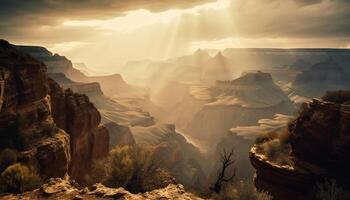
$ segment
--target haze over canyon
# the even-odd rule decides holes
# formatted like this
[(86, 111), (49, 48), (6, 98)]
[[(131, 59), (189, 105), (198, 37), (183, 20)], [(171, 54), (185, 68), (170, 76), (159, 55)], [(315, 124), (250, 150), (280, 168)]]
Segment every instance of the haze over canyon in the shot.
[(350, 141), (350, 15), (350, 2), (342, 0), (263, 0), (200, 0), (180, 1), (176, 0), (158, 1), (135, 0), (127, 1), (79, 1), (34, 0), (30, 1), (0, 0), (0, 150), (0, 199), (155, 199), (272, 200), (342, 200), (350, 199), (349, 177)]

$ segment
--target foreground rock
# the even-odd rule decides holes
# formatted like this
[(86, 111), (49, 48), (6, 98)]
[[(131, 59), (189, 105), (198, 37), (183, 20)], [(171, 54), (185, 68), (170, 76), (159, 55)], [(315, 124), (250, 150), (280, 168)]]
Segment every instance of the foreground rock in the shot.
[(132, 194), (122, 188), (110, 188), (106, 187), (101, 184), (96, 184), (89, 188), (81, 187), (73, 181), (71, 181), (60, 179), (50, 179), (50, 181), (42, 186), (41, 188), (31, 192), (24, 193), (20, 195), (9, 195), (0, 197), (0, 199), (4, 200), (35, 199), (54, 199), (69, 200), (76, 199), (74, 200), (87, 199), (113, 199), (136, 200), (158, 200), (162, 199), (167, 200), (200, 200), (201, 198), (197, 197), (192, 194), (185, 192), (185, 191), (182, 185), (175, 185), (171, 184), (165, 188), (152, 191), (140, 194)]
[(287, 140), (273, 138), (265, 139), (254, 145), (250, 152), (250, 157), (252, 165), (256, 168), (256, 177), (255, 181), (257, 188), (267, 191), (277, 199), (311, 199), (317, 192), (317, 184), (322, 184), (327, 180), (336, 180), (337, 185), (348, 191), (349, 189), (349, 161), (350, 150), (349, 123), (349, 108), (350, 92), (339, 91), (328, 93), (321, 99), (316, 99), (303, 105), (298, 118), (289, 125)]

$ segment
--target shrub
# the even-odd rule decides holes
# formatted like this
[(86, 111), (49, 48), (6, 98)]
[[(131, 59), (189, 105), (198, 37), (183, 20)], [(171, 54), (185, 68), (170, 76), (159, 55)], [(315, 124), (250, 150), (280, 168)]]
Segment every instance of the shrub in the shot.
[[(155, 189), (161, 187), (157, 185), (164, 187), (167, 182), (168, 184), (168, 176), (163, 176), (163, 172), (159, 173), (158, 168), (159, 170), (158, 162), (154, 158), (150, 147), (146, 146), (132, 145), (134, 146), (127, 146), (117, 147), (111, 151), (109, 156), (105, 164), (101, 163), (96, 163), (94, 170), (96, 174), (92, 176), (95, 177), (99, 174), (105, 174), (105, 178), (102, 179), (103, 184), (110, 187), (123, 187), (134, 193), (147, 191), (151, 189)], [(159, 177), (163, 177), (163, 184), (160, 184)], [(150, 183), (158, 182), (159, 183), (152, 186)], [(151, 180), (144, 181), (149, 178)]]
[(41, 185), (41, 180), (39, 176), (32, 170), (26, 166), (19, 163), (16, 163), (6, 168), (6, 170), (1, 173), (0, 182), (2, 192), (23, 193), (21, 192), (32, 190), (36, 188)]
[(291, 165), (294, 163), (293, 162), (290, 158), (291, 148), (290, 144), (282, 144), (279, 138), (277, 138), (264, 143), (259, 147), (261, 148), (260, 150), (270, 161), (274, 161), (276, 164), (285, 165)]
[(16, 150), (6, 148), (0, 152), (0, 172), (4, 171), (7, 167), (11, 165), (17, 161), (17, 151), (14, 151)]
[(271, 200), (272, 198), (271, 196), (264, 192), (258, 192), (255, 188), (253, 184), (249, 182), (244, 182), (242, 181), (236, 184), (231, 184), (224, 188), (220, 194), (218, 196), (214, 197), (214, 199), (221, 200)]

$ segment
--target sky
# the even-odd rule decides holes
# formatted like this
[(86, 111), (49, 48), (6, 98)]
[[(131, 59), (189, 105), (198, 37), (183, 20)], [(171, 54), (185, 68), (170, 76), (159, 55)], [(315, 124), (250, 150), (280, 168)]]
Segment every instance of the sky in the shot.
[(147, 59), (155, 60), (166, 59), (190, 53), (199, 48), (208, 49), (217, 49), (253, 47), (294, 48), (303, 47), (350, 48), (350, 0), (112, 0), (0, 0), (0, 37), (16, 44), (45, 46), (52, 51), (66, 56), (74, 62), (84, 62), (88, 67), (97, 71), (113, 72), (129, 61)]

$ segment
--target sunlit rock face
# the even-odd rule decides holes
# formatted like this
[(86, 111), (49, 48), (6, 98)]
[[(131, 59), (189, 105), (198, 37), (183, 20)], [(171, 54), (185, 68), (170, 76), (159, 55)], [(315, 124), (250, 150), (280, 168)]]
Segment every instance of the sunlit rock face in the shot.
[[(0, 71), (3, 90), (1, 97), (3, 103), (0, 113), (0, 126), (2, 138), (1, 144), (1, 148), (12, 148), (21, 151), (20, 161), (27, 163), (35, 168), (44, 180), (51, 177), (63, 177), (67, 172), (71, 161), (69, 136), (64, 130), (56, 128), (51, 110), (51, 100), (48, 90), (48, 82), (46, 72), (46, 67), (35, 59), (16, 50), (14, 46), (3, 40), (0, 40)], [(23, 140), (15, 140), (14, 135), (19, 135)], [(11, 126), (17, 130), (9, 131)], [(52, 163), (55, 163), (55, 167), (52, 167)]]
[(217, 81), (216, 85), (210, 88), (209, 92), (212, 100), (204, 105), (199, 112), (197, 112), (193, 119), (188, 125), (186, 132), (199, 139), (215, 141), (219, 141), (227, 132), (231, 127), (253, 125), (257, 123), (259, 119), (272, 117), (276, 113), (288, 114), (292, 112), (293, 108), (292, 104), (288, 98), (278, 86), (273, 82), (270, 74), (261, 72), (251, 72), (243, 74), (241, 77), (231, 81)]
[[(253, 146), (250, 152), (250, 158), (253, 165), (256, 169), (256, 186), (260, 189), (269, 191), (277, 199), (309, 199), (316, 194), (315, 188), (318, 183), (322, 183), (326, 180), (334, 179), (340, 187), (349, 190), (348, 186), (349, 166), (348, 162), (350, 153), (349, 124), (349, 109), (350, 91), (338, 91), (328, 93), (320, 99), (316, 99), (302, 105), (299, 116), (289, 124), (287, 135), (287, 140), (277, 139), (269, 139), (263, 140)], [(270, 156), (272, 151), (275, 156)]]
[(129, 192), (122, 188), (110, 188), (106, 187), (101, 184), (96, 184), (91, 187), (87, 188), (81, 187), (76, 182), (68, 180), (62, 179), (56, 178), (58, 179), (50, 179), (50, 181), (42, 186), (40, 189), (30, 192), (25, 193), (18, 195), (11, 194), (0, 197), (0, 199), (4, 200), (35, 199), (58, 199), (62, 200), (81, 199), (97, 200), (110, 199), (140, 200), (148, 200), (171, 199), (201, 200), (202, 199), (192, 194), (185, 191), (183, 185), (177, 185), (171, 184), (164, 188), (155, 190), (149, 192), (137, 194), (133, 194)]
[(131, 131), (134, 136), (136, 143), (144, 144), (148, 144), (152, 146), (154, 155), (161, 164), (161, 167), (169, 171), (171, 175), (175, 177), (177, 182), (186, 186), (184, 187), (194, 188), (200, 191), (208, 188), (208, 183), (205, 174), (203, 170), (205, 161), (202, 154), (197, 147), (187, 141), (186, 138), (175, 130), (175, 125), (171, 124), (159, 124), (149, 127), (132, 127)]

